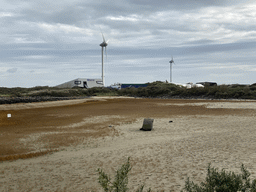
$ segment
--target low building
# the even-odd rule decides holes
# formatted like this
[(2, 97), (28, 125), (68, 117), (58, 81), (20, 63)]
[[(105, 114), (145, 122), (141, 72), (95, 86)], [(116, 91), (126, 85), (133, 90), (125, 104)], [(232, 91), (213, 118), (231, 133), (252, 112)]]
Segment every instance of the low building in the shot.
[(102, 79), (92, 79), (82, 78), (79, 78), (72, 80), (62, 84), (56, 86), (54, 87), (61, 88), (70, 88), (77, 87), (86, 88), (99, 87), (103, 87)]

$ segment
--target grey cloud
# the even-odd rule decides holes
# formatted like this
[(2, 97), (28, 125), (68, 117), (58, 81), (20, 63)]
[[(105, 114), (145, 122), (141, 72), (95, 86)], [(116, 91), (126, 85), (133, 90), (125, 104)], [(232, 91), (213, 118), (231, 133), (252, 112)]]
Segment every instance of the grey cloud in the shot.
[(231, 23), (219, 23), (219, 25), (221, 25), (225, 27), (227, 29), (233, 30), (236, 31), (243, 31), (250, 32), (250, 31), (254, 32), (256, 28), (256, 24), (254, 23), (248, 23), (244, 24), (246, 23), (235, 24), (235, 25)]
[(216, 6), (225, 4), (225, 1), (220, 1), (222, 0), (217, 1), (199, 0), (189, 1), (191, 0), (171, 0), (173, 1), (165, 0), (160, 1), (148, 0), (138, 0), (140, 1), (134, 0), (129, 1), (135, 5), (140, 6), (145, 8), (154, 6), (154, 9), (158, 10), (158, 9), (162, 10), (163, 8), (166, 9), (182, 10), (187, 9), (195, 9), (207, 6)]
[(17, 72), (18, 69), (16, 68), (10, 68), (12, 69), (8, 69), (7, 72), (9, 73), (13, 73)]
[(79, 22), (85, 19), (86, 19), (86, 11), (85, 13), (83, 9), (80, 9), (76, 7), (67, 7), (60, 10), (45, 11), (45, 10), (38, 9), (34, 9), (22, 10), (23, 18), (24, 19), (35, 22), (58, 23), (65, 24), (70, 24), (74, 25), (75, 24), (79, 24)]
[(77, 23), (83, 19), (84, 15), (83, 11), (78, 9), (72, 8), (68, 8), (63, 11), (55, 13), (48, 17), (49, 20), (51, 20), (56, 23), (58, 23), (73, 24)]
[(176, 0), (171, 2), (166, 0), (160, 1), (146, 1), (142, 0), (138, 1), (133, 0), (127, 1), (121, 0), (119, 1), (114, 0), (110, 1), (96, 1), (82, 2), (84, 1), (69, 3), (64, 2), (59, 6), (55, 3), (48, 1), (44, 1), (37, 3), (31, 3), (32, 6), (26, 9), (21, 10), (20, 14), (23, 14), (26, 20), (39, 21), (43, 21), (51, 23), (56, 23), (77, 24), (84, 19), (93, 19), (96, 24), (97, 20), (103, 17), (110, 15), (122, 15), (141, 14), (145, 16), (145, 17), (150, 15), (155, 12), (162, 11), (170, 10), (175, 11), (190, 10), (195, 8), (199, 8), (208, 6), (225, 5), (226, 1), (208, 1), (202, 0), (198, 1), (182, 0), (184, 1)]
[(207, 45), (211, 44), (214, 44), (215, 41), (207, 39), (199, 39), (201, 40), (190, 41), (184, 42), (181, 44), (186, 45), (196, 45), (209, 44)]

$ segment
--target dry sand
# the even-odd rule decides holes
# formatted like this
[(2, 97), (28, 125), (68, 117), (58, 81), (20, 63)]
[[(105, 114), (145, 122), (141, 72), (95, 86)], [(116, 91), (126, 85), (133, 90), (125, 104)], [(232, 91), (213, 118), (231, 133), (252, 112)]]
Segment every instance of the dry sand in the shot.
[[(18, 104), (0, 107), (2, 115), (10, 112), (15, 114), (17, 123), (10, 124), (9, 130), (26, 127), (36, 128), (40, 131), (24, 131), (23, 136), (13, 137), (15, 141), (30, 147), (32, 151), (45, 149), (47, 143), (39, 139), (46, 135), (55, 135), (59, 139), (58, 135), (63, 136), (62, 134), (67, 133), (71, 136), (79, 138), (77, 133), (82, 135), (84, 139), (70, 146), (59, 145), (59, 151), (55, 153), (33, 158), (10, 161), (4, 161), (0, 163), (0, 191), (102, 191), (97, 179), (98, 177), (97, 168), (101, 168), (113, 178), (116, 170), (130, 157), (131, 159), (132, 169), (129, 176), (129, 185), (130, 191), (134, 191), (144, 183), (147, 190), (150, 186), (153, 191), (180, 191), (184, 186), (187, 177), (198, 183), (204, 180), (208, 163), (220, 169), (224, 168), (230, 171), (240, 172), (241, 163), (243, 163), (251, 173), (251, 178), (256, 178), (256, 123), (255, 119), (256, 113), (256, 101), (218, 101), (196, 100), (172, 100), (117, 98), (110, 100), (106, 98), (92, 98), (93, 102), (87, 104), (83, 101), (76, 101), (54, 102), (47, 102), (35, 104)], [(154, 118), (154, 130), (150, 132), (139, 131), (142, 125), (143, 118)], [(41, 117), (34, 116), (39, 121), (50, 121), (39, 127), (43, 122), (37, 123), (31, 119), (30, 124), (20, 119), (36, 113), (36, 109), (41, 111)], [(8, 137), (6, 129), (7, 124), (2, 123), (0, 128), (3, 128), (0, 136)], [(81, 109), (84, 113), (80, 117)], [(54, 124), (55, 120), (59, 124)]]

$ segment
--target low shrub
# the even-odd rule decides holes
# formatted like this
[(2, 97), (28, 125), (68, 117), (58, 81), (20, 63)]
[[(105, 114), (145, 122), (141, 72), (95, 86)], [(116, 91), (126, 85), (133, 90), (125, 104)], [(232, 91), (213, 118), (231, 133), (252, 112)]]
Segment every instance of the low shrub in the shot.
[[(181, 192), (196, 192), (252, 192), (256, 192), (256, 178), (251, 183), (249, 178), (250, 174), (246, 169), (242, 163), (241, 170), (242, 174), (236, 174), (233, 172), (226, 172), (223, 168), (221, 172), (217, 172), (217, 168), (212, 168), (210, 162), (207, 169), (207, 175), (205, 181), (199, 185), (194, 183), (194, 182), (189, 180), (189, 176), (185, 182), (185, 186)], [(107, 192), (124, 192), (128, 191), (128, 174), (132, 168), (130, 162), (130, 156), (126, 163), (121, 166), (116, 172), (115, 178), (113, 182), (111, 182), (111, 177), (104, 173), (102, 169), (98, 169), (99, 176), (98, 181), (102, 188)], [(137, 191), (138, 192), (142, 192), (145, 185), (141, 185)], [(149, 187), (148, 192), (152, 191)]]
[(115, 179), (112, 183), (111, 180), (111, 178), (105, 173), (104, 173), (102, 169), (98, 169), (99, 176), (98, 181), (104, 190), (104, 191), (109, 192), (114, 191), (119, 192), (124, 192), (128, 190), (127, 186), (128, 182), (128, 174), (131, 169), (131, 166), (129, 160), (131, 158), (128, 158), (128, 161), (124, 164), (121, 167), (121, 168), (116, 171)]
[(190, 89), (187, 89), (187, 95), (190, 96), (202, 96), (206, 95), (208, 90), (204, 88), (198, 87), (194, 87)]
[(51, 87), (48, 86), (36, 86), (28, 89), (31, 91), (36, 91), (48, 89)]
[(256, 83), (253, 84), (249, 86), (249, 87), (251, 91), (255, 91), (256, 89)]
[(126, 88), (118, 90), (118, 94), (122, 96), (139, 96), (138, 93), (138, 88), (131, 87), (127, 87), (129, 88)]
[(105, 96), (118, 95), (117, 90), (118, 89), (114, 89), (105, 87), (92, 87), (94, 88), (87, 89), (89, 97), (90, 96)]
[[(97, 171), (99, 174), (98, 182), (104, 190), (106, 192), (124, 192), (128, 191), (128, 186), (127, 188), (128, 182), (128, 174), (132, 168), (130, 162), (130, 157), (128, 157), (128, 159), (126, 163), (121, 166), (116, 172), (115, 178), (113, 182), (111, 182), (111, 178), (107, 174), (103, 172), (103, 170), (99, 168)], [(139, 189), (135, 192), (142, 192), (144, 188), (144, 185), (143, 185), (139, 187)], [(149, 192), (152, 190), (150, 189), (147, 191)]]
[(245, 168), (243, 164), (242, 163), (241, 168), (242, 174), (236, 174), (233, 172), (226, 172), (224, 169), (219, 173), (216, 168), (212, 168), (210, 163), (208, 166), (206, 179), (204, 183), (203, 181), (200, 186), (196, 184), (195, 185), (193, 181), (190, 182), (188, 177), (185, 183), (184, 191), (189, 192), (236, 192), (240, 191), (245, 192), (245, 191), (250, 192), (255, 192), (256, 190), (256, 179), (254, 179), (251, 183), (249, 178), (250, 174)]
[(70, 91), (60, 90), (54, 90), (50, 91), (46, 90), (44, 91), (42, 91), (30, 94), (31, 97), (39, 97), (37, 96), (44, 97), (68, 97), (73, 95), (68, 92)]

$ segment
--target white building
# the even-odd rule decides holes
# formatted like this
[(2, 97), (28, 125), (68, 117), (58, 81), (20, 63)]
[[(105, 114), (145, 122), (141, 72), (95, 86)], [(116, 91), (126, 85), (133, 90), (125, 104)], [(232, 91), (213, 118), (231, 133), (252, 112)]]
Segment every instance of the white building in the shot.
[(68, 88), (77, 87), (86, 88), (99, 87), (103, 87), (102, 79), (92, 79), (82, 78), (78, 78), (73, 80), (72, 80), (62, 84), (55, 86), (58, 88)]

